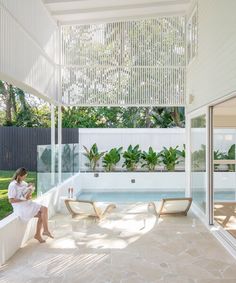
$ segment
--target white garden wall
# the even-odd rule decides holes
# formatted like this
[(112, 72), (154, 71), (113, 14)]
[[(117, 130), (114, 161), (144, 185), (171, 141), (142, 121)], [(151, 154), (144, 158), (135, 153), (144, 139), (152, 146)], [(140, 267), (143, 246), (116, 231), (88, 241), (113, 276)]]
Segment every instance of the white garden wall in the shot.
[[(163, 146), (167, 147), (179, 145), (179, 149), (183, 149), (183, 144), (185, 144), (185, 129), (178, 128), (168, 129), (129, 129), (125, 128), (105, 129), (101, 128), (99, 129), (79, 129), (79, 142), (80, 152), (84, 152), (83, 145), (84, 145), (90, 149), (93, 144), (96, 143), (98, 147), (99, 151), (108, 151), (114, 147), (123, 147), (123, 151), (127, 149), (130, 144), (133, 146), (139, 144), (141, 150), (148, 150), (149, 146), (152, 146), (154, 150), (159, 151), (163, 150)], [(88, 161), (81, 153), (80, 158), (80, 170), (84, 170), (88, 169), (84, 164)], [(117, 165), (117, 170), (122, 170), (122, 166), (123, 160)], [(102, 164), (100, 161), (100, 169)]]
[(224, 1), (222, 0), (198, 0), (196, 1), (198, 8), (198, 53), (196, 58), (187, 66), (186, 77), (186, 92), (187, 98), (190, 94), (194, 96), (193, 102), (187, 105), (187, 111), (189, 112), (224, 96), (236, 91), (236, 26), (235, 22), (236, 0), (230, 0)]

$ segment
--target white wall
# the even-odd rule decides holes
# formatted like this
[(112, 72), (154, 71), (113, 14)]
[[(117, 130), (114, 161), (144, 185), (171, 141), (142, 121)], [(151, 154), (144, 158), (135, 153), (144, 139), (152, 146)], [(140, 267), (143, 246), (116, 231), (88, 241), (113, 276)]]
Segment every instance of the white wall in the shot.
[(58, 70), (55, 64), (58, 54), (58, 29), (56, 24), (50, 17), (41, 0), (0, 0), (0, 79), (7, 81), (30, 93), (35, 94), (45, 99), (52, 100), (57, 99), (57, 80)]
[[(26, 242), (32, 238), (35, 232), (37, 220), (36, 218), (30, 220), (27, 224), (21, 221), (18, 217), (12, 214), (0, 221), (0, 266), (6, 262), (11, 256), (15, 254), (20, 247), (24, 246)], [(61, 206), (65, 207), (64, 206), (61, 196), (67, 196), (68, 187), (73, 187), (76, 194), (79, 184), (78, 173), (77, 175), (64, 182), (58, 186), (53, 188), (42, 196), (35, 200), (43, 205), (48, 207), (49, 211), (49, 218), (51, 218), (56, 212), (61, 210)], [(69, 213), (64, 210), (63, 212)]]
[(194, 95), (194, 100), (192, 104), (187, 106), (187, 111), (189, 112), (224, 96), (236, 91), (236, 17), (235, 19), (236, 4), (236, 0), (197, 0), (198, 8), (198, 53), (196, 58), (187, 67), (187, 73), (186, 80), (187, 80), (186, 93), (187, 97), (190, 94)]

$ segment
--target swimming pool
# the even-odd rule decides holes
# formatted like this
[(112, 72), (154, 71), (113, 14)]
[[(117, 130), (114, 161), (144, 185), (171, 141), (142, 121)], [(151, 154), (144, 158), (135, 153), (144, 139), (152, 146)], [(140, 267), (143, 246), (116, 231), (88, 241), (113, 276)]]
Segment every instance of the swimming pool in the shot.
[(142, 192), (136, 191), (116, 192), (118, 191), (112, 192), (98, 192), (92, 191), (86, 192), (82, 192), (78, 194), (77, 198), (81, 200), (89, 200), (93, 201), (110, 202), (124, 203), (135, 202), (140, 202), (157, 201), (163, 198), (173, 198), (184, 197), (184, 192)]
[[(105, 202), (127, 203), (134, 202), (142, 202), (157, 201), (164, 198), (177, 198), (184, 197), (185, 195), (184, 191), (176, 192), (156, 191), (158, 192), (152, 191), (127, 191), (123, 192), (115, 191), (111, 192), (111, 191), (106, 192), (88, 191), (82, 191), (77, 195), (77, 199), (83, 200), (87, 200)], [(235, 192), (229, 191), (223, 192), (214, 192), (214, 201), (235, 201), (236, 197)], [(194, 194), (194, 199), (197, 200), (197, 199), (202, 200), (203, 198), (202, 194), (203, 193), (199, 192)]]

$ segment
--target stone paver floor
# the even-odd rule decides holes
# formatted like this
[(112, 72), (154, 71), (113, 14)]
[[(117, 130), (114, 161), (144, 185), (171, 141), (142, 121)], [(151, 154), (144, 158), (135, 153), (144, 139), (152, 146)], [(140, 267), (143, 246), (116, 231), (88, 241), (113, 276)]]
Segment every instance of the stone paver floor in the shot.
[(187, 217), (181, 216), (166, 216), (158, 219), (151, 213), (147, 211), (147, 204), (131, 204), (124, 206), (120, 206), (105, 219), (98, 223), (91, 219), (78, 220), (66, 215), (57, 215), (49, 222), (55, 236), (54, 240), (48, 239), (45, 244), (39, 244), (33, 240), (17, 252), (7, 264), (0, 269), (0, 283), (59, 283), (75, 283), (104, 283), (108, 282), (135, 283), (155, 282), (178, 283), (216, 283), (223, 282), (236, 283), (236, 262), (195, 216), (190, 213)]

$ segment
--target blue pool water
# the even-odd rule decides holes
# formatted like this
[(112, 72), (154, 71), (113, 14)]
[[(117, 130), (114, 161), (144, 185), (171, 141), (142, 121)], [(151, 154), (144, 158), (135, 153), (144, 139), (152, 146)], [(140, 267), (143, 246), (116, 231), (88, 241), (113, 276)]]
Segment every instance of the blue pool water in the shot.
[(125, 203), (134, 202), (140, 202), (157, 201), (163, 198), (173, 198), (184, 197), (184, 192), (143, 192), (131, 191), (133, 192), (127, 191), (129, 192), (82, 192), (76, 197), (82, 200), (89, 200), (93, 201), (110, 202)]
[[(146, 192), (140, 191), (136, 191), (116, 192), (118, 191), (110, 192), (99, 192), (93, 191), (85, 192), (81, 191), (77, 196), (80, 200), (86, 200), (106, 202), (126, 203), (135, 202), (140, 202), (157, 201), (164, 198), (176, 198), (185, 196), (185, 192), (152, 192), (148, 191)], [(216, 192), (214, 195), (214, 201), (235, 201), (236, 197), (235, 192), (229, 191), (224, 192)], [(201, 200), (205, 198), (205, 194), (200, 192), (193, 194), (193, 199), (197, 200)]]

